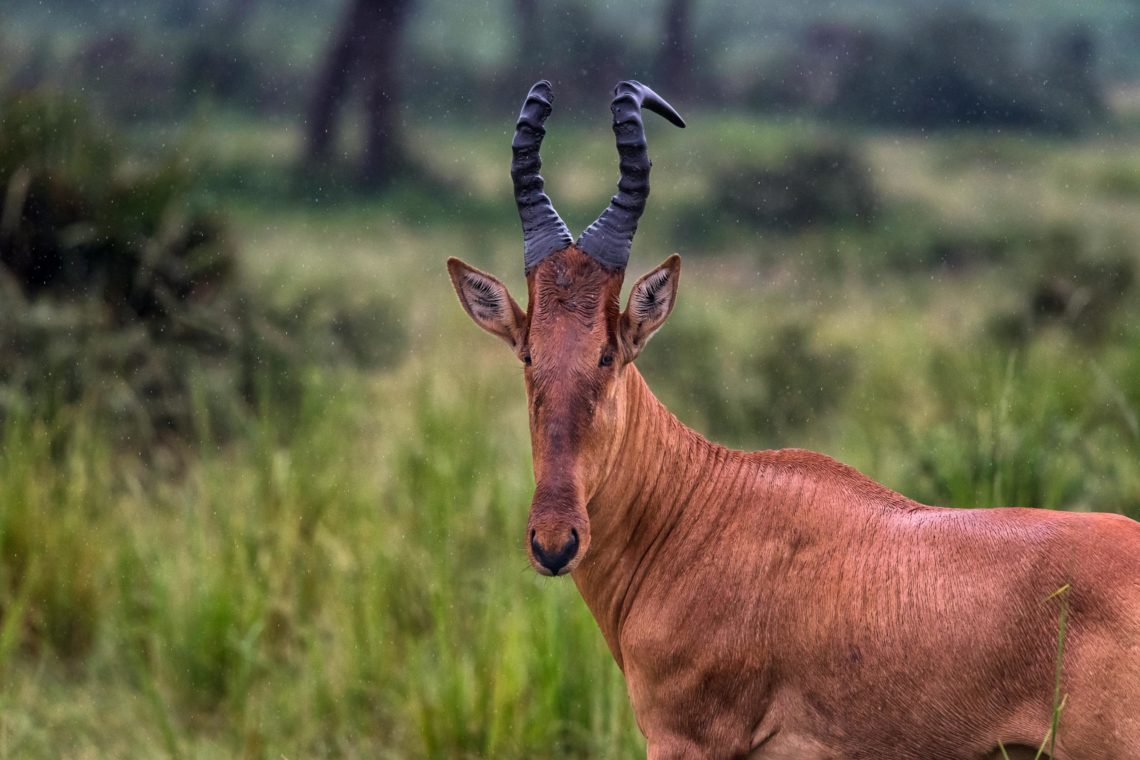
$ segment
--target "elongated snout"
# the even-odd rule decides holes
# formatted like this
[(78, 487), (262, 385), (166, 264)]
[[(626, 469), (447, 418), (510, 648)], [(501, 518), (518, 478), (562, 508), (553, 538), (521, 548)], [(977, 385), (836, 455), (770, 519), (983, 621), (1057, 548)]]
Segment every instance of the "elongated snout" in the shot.
[(555, 576), (569, 573), (576, 567), (585, 553), (589, 542), (589, 525), (584, 506), (573, 487), (545, 488), (540, 485), (536, 490), (528, 526), (528, 550), (532, 565), (543, 575)]

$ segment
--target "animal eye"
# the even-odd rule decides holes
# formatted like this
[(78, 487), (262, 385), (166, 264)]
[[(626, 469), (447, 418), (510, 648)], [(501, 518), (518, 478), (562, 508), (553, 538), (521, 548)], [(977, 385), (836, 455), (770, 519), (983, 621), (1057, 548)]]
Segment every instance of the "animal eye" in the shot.
[(523, 359), (525, 366), (532, 366), (532, 358), (529, 352), (524, 355)]
[(607, 352), (602, 355), (599, 361), (599, 367), (607, 367), (612, 365), (614, 359), (613, 355)]

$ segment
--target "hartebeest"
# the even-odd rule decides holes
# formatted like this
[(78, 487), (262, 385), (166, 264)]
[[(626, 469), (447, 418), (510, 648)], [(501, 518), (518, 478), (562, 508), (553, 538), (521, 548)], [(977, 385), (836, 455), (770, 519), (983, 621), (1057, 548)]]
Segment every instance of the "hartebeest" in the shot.
[(532, 87), (517, 123), (512, 174), (524, 235), (524, 260), (529, 302), (524, 313), (497, 278), (450, 258), (448, 268), (462, 305), (479, 326), (507, 341), (524, 366), (536, 482), (525, 543), (535, 570), (546, 575), (571, 574), (622, 671), (651, 758), (727, 757), (784, 758), (986, 758), (1027, 752), (1051, 731), (1060, 604), (1069, 604), (1061, 683), (1066, 698), (1056, 743), (1057, 758), (1140, 760), (1140, 524), (1119, 515), (1069, 513), (1027, 509), (946, 509), (921, 505), (820, 454), (796, 449), (745, 453), (717, 446), (682, 424), (655, 398), (632, 363), (673, 308), (681, 269), (676, 254), (634, 284), (624, 313), (618, 304), (632, 239), (650, 189), (642, 106), (683, 127), (682, 118), (652, 90), (636, 82), (619, 83), (612, 106), (621, 170), (618, 194), (575, 244), (544, 191), (538, 155), (553, 97), (547, 81)]

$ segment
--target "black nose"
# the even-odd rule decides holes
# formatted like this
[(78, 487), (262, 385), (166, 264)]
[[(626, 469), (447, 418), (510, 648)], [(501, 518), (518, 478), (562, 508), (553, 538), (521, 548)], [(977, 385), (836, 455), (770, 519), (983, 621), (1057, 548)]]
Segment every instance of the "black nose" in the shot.
[(546, 551), (537, 538), (535, 531), (531, 530), (531, 548), (535, 559), (553, 575), (557, 575), (577, 554), (579, 546), (579, 539), (577, 531), (572, 528), (570, 539), (555, 551)]

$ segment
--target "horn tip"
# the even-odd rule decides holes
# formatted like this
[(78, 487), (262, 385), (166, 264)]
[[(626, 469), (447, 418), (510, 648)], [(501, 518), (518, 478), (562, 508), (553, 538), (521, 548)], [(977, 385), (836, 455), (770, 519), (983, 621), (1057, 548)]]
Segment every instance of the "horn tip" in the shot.
[(624, 97), (630, 97), (636, 99), (639, 104), (649, 110), (661, 116), (674, 125), (680, 128), (686, 128), (685, 121), (673, 106), (651, 88), (635, 80), (622, 80), (614, 87), (615, 103)]

